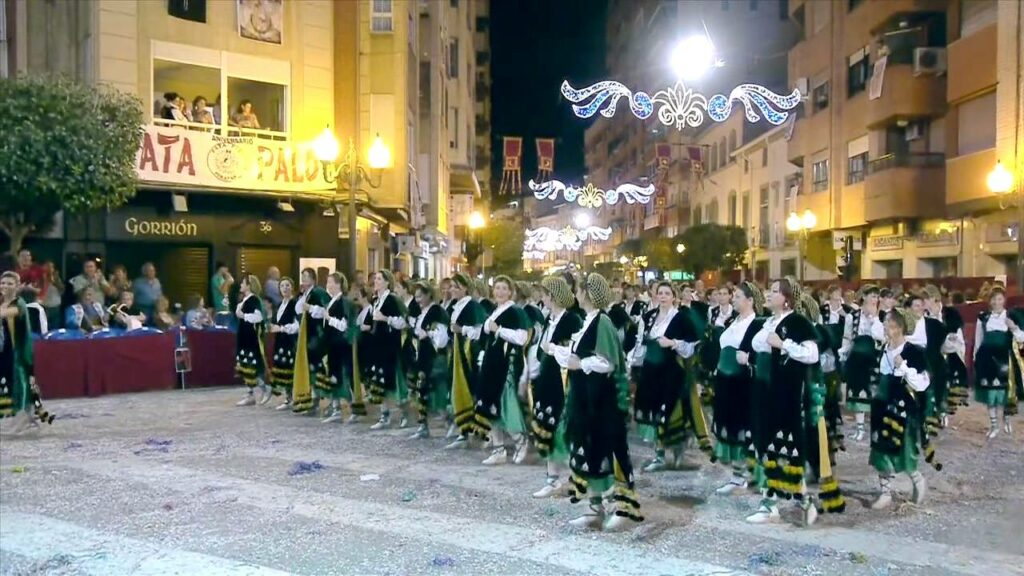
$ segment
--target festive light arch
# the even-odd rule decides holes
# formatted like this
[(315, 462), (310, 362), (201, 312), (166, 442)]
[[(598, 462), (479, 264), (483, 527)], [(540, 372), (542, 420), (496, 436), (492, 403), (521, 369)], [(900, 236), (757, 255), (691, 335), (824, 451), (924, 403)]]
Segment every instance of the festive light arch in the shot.
[(550, 252), (562, 250), (578, 250), (586, 240), (592, 240), (603, 241), (608, 239), (612, 232), (611, 228), (603, 228), (595, 226), (591, 226), (584, 228), (576, 228), (572, 226), (567, 226), (561, 229), (546, 227), (525, 230), (525, 236), (523, 249), (524, 253), (545, 252)]
[(529, 180), (528, 185), (538, 200), (552, 199), (556, 201), (560, 192), (567, 202), (574, 202), (585, 208), (598, 208), (605, 204), (614, 205), (623, 200), (629, 204), (648, 204), (656, 189), (652, 184), (644, 187), (629, 183), (623, 184), (613, 189), (605, 190), (595, 187), (591, 182), (582, 187), (567, 185), (557, 180), (550, 180), (539, 183)]

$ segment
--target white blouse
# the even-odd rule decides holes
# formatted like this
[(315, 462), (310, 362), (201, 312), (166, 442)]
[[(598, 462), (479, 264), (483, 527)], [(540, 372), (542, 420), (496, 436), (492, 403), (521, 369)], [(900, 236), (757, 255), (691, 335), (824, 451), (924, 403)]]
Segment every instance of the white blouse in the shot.
[[(348, 327), (347, 318), (336, 318), (325, 314), (325, 317), (329, 326), (340, 332), (345, 332)], [(333, 296), (325, 310), (329, 310), (337, 301), (342, 296), (341, 293)]]
[[(241, 315), (241, 319), (246, 322), (252, 324), (260, 324), (263, 320), (263, 316), (261, 306), (257, 306), (257, 309), (253, 312)], [(238, 304), (236, 310), (237, 313), (241, 313), (245, 302), (249, 299), (255, 297), (255, 295), (250, 293), (241, 300)]]
[(756, 316), (754, 313), (750, 313), (746, 318), (737, 318), (723, 333), (720, 338), (720, 347), (724, 348), (727, 347), (739, 348), (749, 327), (752, 323)]
[(429, 310), (437, 304), (432, 304), (417, 317), (415, 324), (415, 335), (421, 339), (429, 336), (435, 349), (440, 350), (446, 347), (448, 343), (448, 332), (447, 327), (440, 325), (436, 325), (429, 331), (423, 330), (423, 323)]
[(299, 321), (295, 320), (289, 324), (281, 325), (280, 323), (287, 305), (291, 300), (291, 298), (284, 298), (277, 310), (276, 318), (282, 332), (288, 334), (297, 334), (299, 329)]
[[(504, 340), (515, 345), (521, 346), (525, 345), (528, 339), (528, 332), (524, 329), (515, 329), (499, 327), (495, 335)], [(484, 324), (484, 330), (489, 334), (488, 326), (493, 322), (497, 322), (498, 317), (515, 304), (511, 301), (507, 301), (497, 307)]]
[[(1004, 309), (1000, 314), (991, 313), (984, 326), (984, 331), (1000, 331), (1007, 332), (1009, 328), (1006, 322), (1008, 312)], [(983, 328), (981, 322), (976, 322), (976, 329), (974, 349), (975, 356), (981, 345), (983, 337)]]
[[(386, 323), (392, 328), (398, 330), (405, 329), (408, 325), (405, 318), (401, 316), (388, 316)], [(373, 306), (373, 313), (380, 312), (387, 298), (390, 294), (390, 290), (385, 290), (380, 294), (379, 294)]]
[[(733, 312), (732, 306), (724, 306), (726, 307), (718, 306), (718, 314), (714, 321), (717, 326), (725, 326), (726, 322), (732, 314)], [(711, 310), (709, 310), (709, 317), (711, 313)]]
[(845, 362), (848, 358), (853, 346), (853, 341), (856, 337), (865, 335), (869, 336), (877, 342), (882, 344), (885, 340), (885, 333), (884, 326), (878, 316), (870, 316), (861, 311), (857, 334), (853, 334), (854, 314), (848, 314), (845, 319), (843, 341), (839, 353), (840, 360)]
[[(563, 368), (568, 368), (568, 360), (576, 351), (583, 336), (595, 319), (599, 316), (600, 312), (596, 310), (588, 313), (584, 321), (582, 329), (571, 337), (573, 343), (569, 346), (565, 346), (551, 345), (552, 353), (559, 365)], [(596, 373), (605, 374), (613, 372), (613, 368), (609, 360), (595, 352), (593, 355), (580, 359), (581, 367), (585, 374)]]
[[(453, 307), (452, 322), (455, 323), (468, 303), (473, 299), (469, 296), (465, 296), (457, 301)], [(461, 334), (471, 340), (478, 340), (481, 334), (482, 328), (481, 326), (461, 326)]]
[[(819, 362), (819, 351), (816, 343), (812, 340), (799, 343), (787, 338), (783, 343), (781, 353), (799, 362), (811, 365)], [(772, 349), (767, 341), (770, 334), (775, 332), (776, 327), (793, 312), (789, 310), (778, 317), (773, 316), (767, 320), (761, 330), (753, 339), (752, 348), (759, 353), (770, 353)]]
[(915, 391), (920, 392), (928, 388), (930, 381), (927, 371), (918, 372), (916, 369), (909, 366), (905, 362), (898, 368), (895, 367), (895, 358), (901, 354), (907, 342), (904, 343), (895, 348), (886, 348), (881, 359), (879, 370), (882, 375), (891, 375), (904, 380)]

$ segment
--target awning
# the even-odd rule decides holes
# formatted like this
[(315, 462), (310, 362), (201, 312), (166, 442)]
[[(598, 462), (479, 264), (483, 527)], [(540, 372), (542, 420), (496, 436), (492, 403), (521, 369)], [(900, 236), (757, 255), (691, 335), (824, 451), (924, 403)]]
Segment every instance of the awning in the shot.
[(449, 180), (450, 193), (455, 194), (471, 194), (475, 197), (481, 197), (481, 191), (479, 183), (474, 171), (457, 171), (453, 170), (450, 174), (450, 182)]

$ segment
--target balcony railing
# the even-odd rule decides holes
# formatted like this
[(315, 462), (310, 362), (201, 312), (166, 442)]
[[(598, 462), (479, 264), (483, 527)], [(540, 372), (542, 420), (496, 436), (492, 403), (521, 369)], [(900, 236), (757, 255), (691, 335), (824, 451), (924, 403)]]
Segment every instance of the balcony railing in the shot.
[(289, 140), (289, 133), (263, 129), (254, 129), (184, 121), (179, 121), (159, 118), (155, 118), (151, 121), (154, 126), (171, 127), (192, 131), (204, 132), (226, 137), (251, 137), (264, 140), (283, 141)]
[(908, 153), (904, 154), (888, 154), (869, 161), (868, 167), (869, 174), (873, 174), (896, 167), (914, 167), (918, 168), (937, 167), (941, 167), (945, 166), (945, 155), (941, 153)]

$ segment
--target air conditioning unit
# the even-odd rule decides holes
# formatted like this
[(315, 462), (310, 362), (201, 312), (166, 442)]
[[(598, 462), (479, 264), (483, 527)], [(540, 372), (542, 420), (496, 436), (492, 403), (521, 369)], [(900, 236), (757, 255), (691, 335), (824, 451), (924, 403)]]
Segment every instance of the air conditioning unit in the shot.
[(795, 87), (799, 91), (801, 95), (806, 95), (809, 93), (808, 78), (805, 77), (797, 78)]
[(416, 235), (408, 235), (397, 235), (397, 252), (402, 253), (415, 254), (420, 252), (419, 244)]
[(921, 138), (923, 135), (923, 124), (920, 122), (911, 122), (905, 129), (905, 141), (912, 141)]
[(915, 48), (913, 60), (913, 70), (914, 76), (926, 75), (939, 75), (945, 73), (947, 69), (947, 57), (945, 48), (926, 47), (924, 48)]

